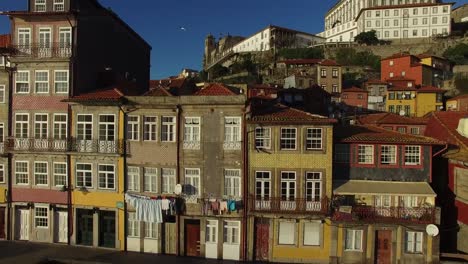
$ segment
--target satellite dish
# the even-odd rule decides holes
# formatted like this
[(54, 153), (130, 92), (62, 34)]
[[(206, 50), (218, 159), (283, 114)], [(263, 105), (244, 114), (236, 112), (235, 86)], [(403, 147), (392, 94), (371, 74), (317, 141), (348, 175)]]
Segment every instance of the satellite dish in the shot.
[(433, 224), (430, 224), (426, 226), (426, 233), (430, 236), (434, 237), (438, 235), (439, 234), (439, 230), (437, 226)]
[(404, 110), (401, 110), (399, 113), (400, 116), (404, 116), (406, 114)]
[(174, 193), (177, 195), (180, 195), (182, 192), (182, 186), (181, 184), (177, 184), (174, 189)]

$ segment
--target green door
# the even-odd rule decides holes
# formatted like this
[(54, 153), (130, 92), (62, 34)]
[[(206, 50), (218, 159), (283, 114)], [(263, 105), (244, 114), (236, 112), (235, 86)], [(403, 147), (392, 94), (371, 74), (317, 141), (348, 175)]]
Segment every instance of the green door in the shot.
[(115, 236), (116, 238), (115, 231), (115, 212), (109, 211), (100, 211), (99, 220), (100, 218), (99, 233), (99, 246), (104, 247), (115, 248)]
[(77, 209), (78, 222), (77, 243), (77, 244), (91, 246), (93, 245), (93, 211), (91, 210), (83, 210), (79, 209), (78, 211)]

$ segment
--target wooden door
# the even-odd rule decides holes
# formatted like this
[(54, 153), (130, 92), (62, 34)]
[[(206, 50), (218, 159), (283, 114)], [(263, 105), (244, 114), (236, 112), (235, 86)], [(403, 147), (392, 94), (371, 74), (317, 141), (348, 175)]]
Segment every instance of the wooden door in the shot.
[(200, 256), (200, 226), (199, 224), (187, 223), (185, 227), (186, 236), (185, 239), (186, 256)]
[(78, 220), (77, 240), (77, 244), (84, 245), (92, 246), (93, 244), (93, 212), (90, 210), (77, 210)]
[(16, 222), (17, 234), (17, 239), (22, 240), (29, 240), (29, 213), (29, 209), (19, 209), (17, 212)]
[(99, 246), (104, 247), (115, 248), (116, 228), (115, 218), (115, 214), (116, 213), (112, 212), (101, 211), (100, 213), (99, 236)]
[(269, 245), (269, 225), (267, 221), (258, 221), (255, 225), (255, 233), (256, 239), (255, 237), (256, 242), (255, 247), (256, 248), (255, 252), (255, 256), (256, 260), (261, 261), (268, 261)]
[(0, 207), (0, 239), (4, 239), (6, 238), (5, 227), (5, 207)]
[(67, 243), (68, 241), (68, 212), (66, 211), (56, 211), (55, 214), (55, 219), (54, 223), (55, 229), (55, 241), (59, 243)]
[(380, 230), (376, 232), (376, 243), (375, 247), (376, 247), (375, 253), (376, 259), (376, 264), (389, 264), (391, 263), (392, 241), (392, 231), (384, 230)]

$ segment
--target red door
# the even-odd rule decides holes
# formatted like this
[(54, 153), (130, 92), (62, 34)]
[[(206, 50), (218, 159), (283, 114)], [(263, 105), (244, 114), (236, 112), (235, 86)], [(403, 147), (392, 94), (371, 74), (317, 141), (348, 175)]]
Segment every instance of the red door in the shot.
[(391, 262), (391, 254), (392, 248), (391, 250), (392, 240), (392, 231), (382, 230), (380, 230), (376, 232), (376, 264), (390, 264)]
[(200, 256), (200, 225), (198, 224), (187, 223), (185, 227), (186, 237), (185, 236), (186, 250), (186, 256), (196, 256), (194, 257)]
[(261, 261), (268, 261), (269, 245), (269, 225), (267, 220), (262, 220), (264, 221), (259, 220), (256, 224), (255, 226), (256, 232), (255, 231), (256, 241), (256, 245), (255, 256), (256, 260)]
[(4, 239), (6, 238), (5, 229), (5, 207), (0, 207), (0, 239)]

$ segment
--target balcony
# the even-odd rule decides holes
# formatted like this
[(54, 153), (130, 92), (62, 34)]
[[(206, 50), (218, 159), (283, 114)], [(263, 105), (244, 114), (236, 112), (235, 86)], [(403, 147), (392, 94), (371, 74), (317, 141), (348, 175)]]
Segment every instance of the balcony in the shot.
[(426, 224), (435, 223), (435, 216), (436, 212), (435, 207), (416, 207), (412, 208), (404, 207), (380, 207), (361, 205), (356, 205), (354, 206), (339, 206), (334, 212), (332, 218), (334, 221), (353, 222), (391, 223), (403, 223)]
[(52, 43), (45, 44), (39, 43), (35, 43), (23, 45), (12, 45), (11, 47), (16, 51), (14, 55), (17, 57), (40, 58), (69, 58), (72, 53), (72, 45), (69, 43), (63, 43), (56, 42)]
[(123, 154), (125, 147), (125, 140), (80, 140), (75, 138), (67, 139), (47, 139), (25, 138), (8, 138), (6, 144), (6, 151), (10, 152), (13, 151), (40, 152), (67, 152), (90, 153), (115, 154)]
[(279, 197), (260, 198), (253, 196), (249, 196), (249, 208), (250, 212), (275, 213), (302, 214), (327, 214), (328, 210), (329, 199), (325, 197), (320, 201), (313, 201), (309, 199), (303, 198), (296, 198), (292, 200), (287, 200), (283, 198)]

